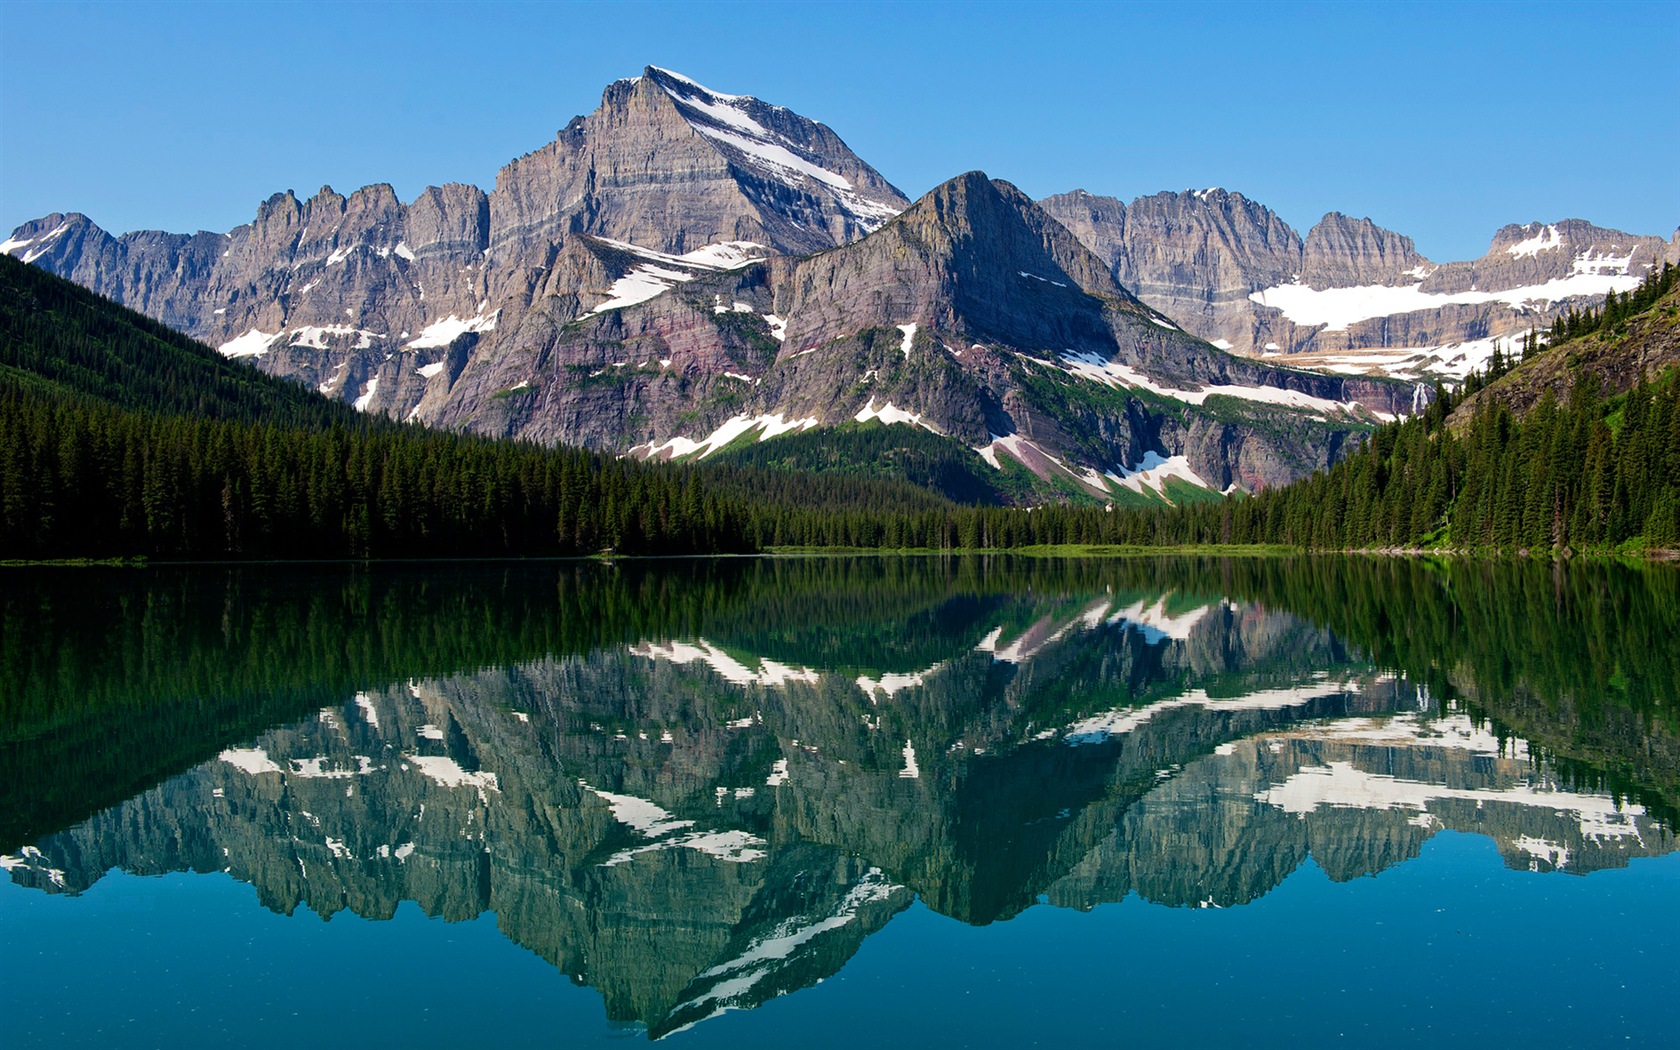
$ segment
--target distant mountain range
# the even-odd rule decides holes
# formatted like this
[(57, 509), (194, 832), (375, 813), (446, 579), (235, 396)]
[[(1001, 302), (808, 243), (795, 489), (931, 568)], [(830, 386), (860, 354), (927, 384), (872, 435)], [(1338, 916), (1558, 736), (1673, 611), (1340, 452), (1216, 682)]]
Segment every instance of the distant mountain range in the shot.
[(1487, 363), (1496, 345), (1508, 353), (1532, 327), (1543, 329), (1567, 309), (1601, 305), (1607, 292), (1626, 293), (1662, 261), (1680, 261), (1680, 230), (1671, 241), (1601, 228), (1579, 219), (1505, 226), (1495, 233), (1489, 251), (1478, 260), (1434, 264), (1416, 252), (1411, 238), (1332, 211), (1303, 237), (1264, 206), (1221, 188), (1140, 198), (1129, 204), (1079, 191), (1046, 198), (1040, 205), (1111, 266), (1117, 279), (1147, 302), (1221, 348), (1324, 372), (1458, 379)]
[(1277, 485), (1328, 465), (1371, 424), (1421, 407), (1435, 375), (1462, 375), (1505, 339), (1550, 322), (1558, 310), (1631, 287), (1655, 263), (1680, 256), (1680, 244), (1603, 230), (1578, 221), (1503, 229), (1482, 261), (1433, 266), (1406, 237), (1333, 214), (1302, 238), (1265, 208), (1226, 191), (1156, 195), (1130, 204), (1078, 192), (1035, 203), (1011, 185), (969, 172), (912, 203), (823, 125), (747, 96), (719, 94), (671, 71), (654, 68), (608, 86), (599, 109), (501, 170), (492, 193), (465, 184), (429, 188), (405, 205), (383, 184), (342, 196), (326, 187), (304, 202), (288, 191), (263, 202), (254, 222), (225, 234), (106, 233), (81, 214), (52, 215), (20, 226), (0, 250), (71, 279), (234, 356), (363, 409), (432, 425), (645, 456), (700, 456), (793, 432), (887, 424), (918, 425), (1038, 495), (1134, 502)]

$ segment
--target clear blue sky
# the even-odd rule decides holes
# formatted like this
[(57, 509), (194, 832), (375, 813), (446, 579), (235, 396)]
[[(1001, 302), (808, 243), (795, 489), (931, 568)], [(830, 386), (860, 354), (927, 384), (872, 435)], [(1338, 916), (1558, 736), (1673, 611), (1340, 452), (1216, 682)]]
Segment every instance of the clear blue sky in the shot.
[(980, 168), (1038, 197), (1076, 187), (1128, 199), (1161, 190), (1226, 186), (1270, 206), (1303, 232), (1330, 209), (1367, 217), (1412, 236), (1437, 261), (1478, 256), (1500, 224), (1572, 217), (1667, 238), (1680, 220), (1680, 4), (769, 4), (32, 4), (3, 0), (0, 12), (0, 230), (52, 211), (84, 211), (106, 229), (224, 230), (249, 220), (269, 193), (390, 182), (405, 201), (429, 184), (462, 180), (490, 188), (500, 165), (547, 142), (572, 116), (594, 110), (605, 84), (652, 64), (676, 69), (720, 91), (755, 95), (827, 123), (912, 198), (960, 171)]

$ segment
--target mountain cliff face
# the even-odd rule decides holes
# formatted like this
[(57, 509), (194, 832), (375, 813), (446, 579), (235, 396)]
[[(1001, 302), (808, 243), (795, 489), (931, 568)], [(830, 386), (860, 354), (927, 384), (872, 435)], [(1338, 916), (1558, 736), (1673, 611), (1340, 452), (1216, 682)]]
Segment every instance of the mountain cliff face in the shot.
[(1568, 309), (1600, 304), (1607, 291), (1626, 292), (1663, 260), (1680, 261), (1680, 233), (1674, 243), (1597, 227), (1580, 220), (1503, 227), (1481, 259), (1436, 265), (1418, 254), (1410, 238), (1332, 211), (1302, 237), (1267, 209), (1237, 193), (1213, 189), (1140, 198), (1129, 204), (1079, 191), (1049, 197), (1040, 203), (1110, 265), (1119, 281), (1197, 335), (1226, 349), (1320, 371), (1457, 379), (1486, 362), (1496, 344), (1507, 350), (1531, 328), (1542, 328)]
[(679, 254), (723, 241), (752, 241), (785, 253), (802, 254), (849, 242), (879, 226), (908, 202), (825, 126), (751, 97), (715, 93), (680, 75), (650, 66), (642, 76), (609, 85), (595, 114), (574, 119), (551, 144), (512, 162), (499, 173), (491, 202), (491, 255), (511, 257), (540, 253), (572, 232), (593, 233), (663, 252)]
[[(486, 338), (455, 373), (436, 376), (415, 413), (432, 424), (658, 456), (703, 456), (736, 442), (768, 439), (789, 431), (876, 421), (919, 426), (973, 449), (1000, 471), (1010, 462), (1046, 483), (1098, 498), (1162, 493), (1168, 476), (1204, 489), (1261, 488), (1331, 462), (1346, 439), (1377, 418), (1412, 409), (1417, 394), (1411, 386), (1293, 372), (1226, 355), (1187, 335), (1120, 286), (1100, 259), (1011, 185), (974, 172), (949, 181), (863, 240), (800, 260), (741, 261), (671, 281), (672, 288), (639, 302), (607, 302), (582, 315), (583, 297), (554, 295), (533, 305), (516, 327)], [(620, 268), (654, 255), (609, 242), (583, 241), (590, 252), (627, 254)], [(658, 267), (685, 265), (669, 256)]]

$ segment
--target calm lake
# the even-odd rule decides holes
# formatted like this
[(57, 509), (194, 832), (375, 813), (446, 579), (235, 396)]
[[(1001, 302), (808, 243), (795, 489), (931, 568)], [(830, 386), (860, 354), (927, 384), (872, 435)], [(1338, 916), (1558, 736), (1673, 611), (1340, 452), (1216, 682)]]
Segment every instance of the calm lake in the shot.
[(1680, 568), (1318, 558), (1056, 560), (886, 557), (374, 567), (7, 569), (0, 578), (0, 952), (0, 1023), (15, 1046), (311, 1045), (588, 1046), (631, 1037), (685, 1046), (1456, 1045), (1671, 1045), (1680, 1020)]

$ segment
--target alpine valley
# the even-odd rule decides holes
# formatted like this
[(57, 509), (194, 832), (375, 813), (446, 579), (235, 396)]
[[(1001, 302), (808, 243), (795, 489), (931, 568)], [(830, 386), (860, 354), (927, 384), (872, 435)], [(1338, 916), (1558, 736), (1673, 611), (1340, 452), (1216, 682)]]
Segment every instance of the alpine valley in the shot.
[(969, 171), (911, 202), (824, 125), (748, 96), (720, 94), (672, 71), (654, 68), (608, 86), (595, 113), (574, 119), (548, 144), (504, 166), (491, 193), (470, 185), (431, 187), (406, 204), (387, 186), (269, 197), (252, 222), (226, 233), (110, 235), (81, 214), (53, 214), (17, 227), (0, 251), (74, 281), (236, 358), (369, 412), (439, 428), (658, 459), (739, 458), (777, 447), (782, 464), (816, 470), (881, 450), (878, 427), (898, 424), (896, 444), (961, 457), (997, 480), (993, 500), (1166, 502), (1275, 487), (1331, 465), (1378, 423), (1422, 411), (1439, 381), (1454, 382), (1569, 313), (1630, 290), (1666, 261), (1680, 261), (1680, 242), (1602, 229), (1580, 219), (1499, 229), (1481, 260), (1433, 264), (1405, 236), (1331, 212), (1303, 237), (1262, 205), (1225, 190), (1158, 194), (1129, 203), (1077, 191), (1035, 202), (1010, 183)]

